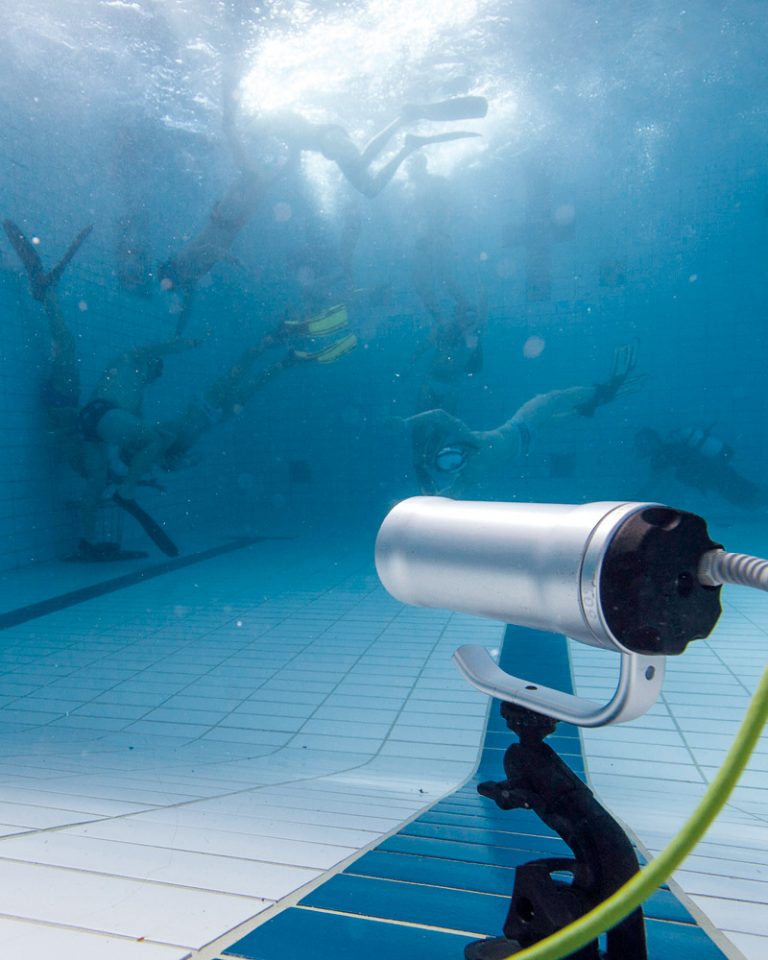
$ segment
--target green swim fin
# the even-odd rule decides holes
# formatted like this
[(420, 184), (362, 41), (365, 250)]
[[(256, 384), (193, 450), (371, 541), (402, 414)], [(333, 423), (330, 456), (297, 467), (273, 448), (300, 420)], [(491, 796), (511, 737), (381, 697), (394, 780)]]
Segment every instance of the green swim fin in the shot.
[(452, 98), (430, 104), (419, 104), (407, 105), (402, 112), (402, 116), (409, 120), (452, 121), (457, 120), (480, 119), (486, 116), (488, 108), (488, 101), (484, 96), (470, 95)]
[(321, 351), (314, 353), (303, 351), (292, 351), (291, 356), (294, 360), (322, 363), (331, 363), (336, 361), (346, 354), (354, 350), (357, 345), (357, 338), (355, 334), (350, 334), (345, 337), (337, 341)]
[(320, 314), (305, 321), (285, 321), (282, 326), (284, 330), (292, 335), (305, 336), (323, 336), (328, 335), (344, 328), (348, 325), (348, 315), (346, 305), (338, 304)]

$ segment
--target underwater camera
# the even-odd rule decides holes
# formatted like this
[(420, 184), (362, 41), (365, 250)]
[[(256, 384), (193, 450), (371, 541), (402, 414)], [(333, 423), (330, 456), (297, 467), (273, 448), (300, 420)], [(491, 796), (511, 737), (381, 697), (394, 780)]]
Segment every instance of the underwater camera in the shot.
[(707, 637), (719, 621), (721, 584), (732, 582), (768, 591), (768, 560), (727, 552), (710, 538), (702, 517), (651, 502), (600, 502), (578, 505), (454, 501), (439, 497), (413, 497), (394, 506), (379, 529), (375, 552), (378, 575), (388, 591), (400, 602), (478, 615), (519, 626), (559, 633), (620, 656), (619, 682), (609, 703), (602, 704), (505, 673), (483, 646), (463, 645), (453, 655), (465, 678), (483, 693), (500, 700), (501, 716), (516, 738), (503, 753), (504, 780), (478, 782), (476, 790), (502, 810), (531, 809), (573, 851), (573, 857), (547, 857), (518, 865), (503, 934), (465, 944), (464, 960), (511, 960), (516, 956), (540, 960), (567, 956), (611, 960), (648, 960), (642, 903), (677, 869), (711, 825), (738, 780), (768, 718), (768, 667), (763, 675), (737, 735), (721, 767), (687, 823), (661, 853), (640, 872), (634, 847), (619, 823), (601, 805), (583, 778), (545, 741), (562, 719), (587, 728), (633, 720), (651, 707), (661, 692), (666, 656), (682, 654), (690, 642)]
[(418, 606), (444, 608), (556, 633), (620, 654), (620, 675), (614, 696), (605, 706), (503, 672), (483, 646), (461, 646), (453, 656), (468, 681), (488, 695), (579, 726), (593, 727), (635, 719), (651, 707), (661, 691), (666, 656), (682, 654), (689, 642), (709, 636), (720, 615), (720, 584), (701, 574), (703, 564), (724, 551), (709, 536), (702, 517), (654, 503), (600, 502), (578, 505), (455, 501), (439, 497), (414, 497), (397, 504), (383, 521), (376, 542), (376, 567), (383, 586), (398, 600)]

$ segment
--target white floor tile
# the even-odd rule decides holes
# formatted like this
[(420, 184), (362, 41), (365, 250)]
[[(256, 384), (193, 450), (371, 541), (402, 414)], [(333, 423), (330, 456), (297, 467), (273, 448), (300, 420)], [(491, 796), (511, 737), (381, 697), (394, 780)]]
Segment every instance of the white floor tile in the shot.
[(269, 900), (279, 899), (319, 876), (319, 871), (238, 858), (192, 853), (180, 850), (96, 839), (74, 835), (66, 832), (57, 832), (6, 839), (0, 846), (0, 853), (3, 858), (106, 874)]
[(267, 901), (217, 894), (144, 881), (136, 881), (73, 870), (0, 860), (0, 885), (3, 890), (3, 909), (7, 916), (75, 926), (100, 932), (182, 946), (199, 948), (217, 937), (221, 932), (255, 916), (269, 905)]
[[(0, 769), (9, 793), (0, 792), (0, 854), (0, 883), (14, 875), (28, 888), (35, 876), (67, 887), (59, 906), (35, 918), (133, 937), (136, 928), (151, 940), (193, 947), (221, 934), (248, 916), (340, 862), (464, 781), (474, 766), (490, 702), (459, 677), (449, 655), (462, 642), (499, 645), (503, 628), (469, 617), (400, 607), (377, 586), (368, 550), (334, 567), (320, 547), (308, 560), (306, 544), (278, 543), (272, 556), (246, 551), (207, 565), (203, 580), (195, 567), (37, 621), (38, 657), (28, 655), (24, 631), (18, 631), (11, 654), (18, 658), (15, 679), (5, 678), (7, 732), (0, 741)], [(664, 700), (646, 716), (623, 728), (584, 737), (592, 780), (651, 849), (663, 846), (695, 804), (712, 766), (741, 717), (767, 637), (740, 612), (729, 608), (720, 629), (731, 629), (730, 642), (704, 641), (671, 665)], [(763, 880), (768, 860), (764, 820), (755, 815), (768, 788), (764, 766), (754, 766), (739, 795), (740, 807), (726, 812), (678, 879), (699, 890), (696, 902), (720, 915), (751, 950), (762, 936)], [(601, 651), (579, 646), (574, 654), (575, 680), (603, 695), (615, 686), (616, 670)], [(90, 795), (97, 821), (68, 827), (66, 814), (48, 802), (38, 786), (49, 795), (66, 790), (68, 808)], [(722, 904), (722, 876), (739, 896), (752, 897), (750, 920)], [(36, 823), (18, 827), (9, 815), (33, 806)], [(768, 605), (755, 605), (744, 591), (750, 618), (768, 620)], [(160, 960), (182, 957), (177, 948), (148, 944)], [(258, 566), (259, 598), (252, 597), (253, 571), (245, 568), (249, 555)], [(34, 909), (18, 894), (17, 917)], [(40, 858), (46, 865), (15, 863), (15, 857)], [(2, 840), (4, 830), (27, 832)]]
[(77, 960), (183, 960), (191, 955), (188, 949), (168, 946), (134, 939), (123, 939), (60, 926), (48, 926), (0, 917), (0, 944), (6, 955), (14, 960), (40, 960), (47, 957)]
[[(682, 658), (669, 658), (663, 698), (666, 711), (696, 763), (696, 772), (709, 782), (730, 745), (763, 667), (768, 613), (767, 599), (752, 593), (725, 588), (728, 606), (714, 634), (706, 641), (696, 643)], [(745, 955), (756, 960), (768, 954), (768, 783), (768, 737), (764, 737), (731, 801), (676, 877), (678, 884)], [(676, 783), (658, 747), (642, 737), (627, 735), (630, 730), (646, 728), (648, 715), (627, 726), (586, 733), (583, 739), (590, 776), (600, 798), (629, 825), (648, 849), (658, 854), (691, 813), (704, 786), (690, 781), (692, 768), (686, 763)], [(602, 658), (598, 652), (573, 644), (572, 661), (577, 692), (582, 693), (589, 686)], [(737, 612), (749, 599), (751, 623)], [(625, 777), (645, 763), (646, 776)], [(612, 765), (604, 754), (609, 753), (620, 762)]]
[(255, 833), (248, 835), (229, 831), (209, 829), (205, 831), (170, 824), (140, 821), (132, 818), (104, 822), (71, 829), (74, 835), (209, 854), (258, 860), (279, 864), (300, 866), (309, 869), (329, 869), (358, 849), (353, 845), (333, 845), (326, 843), (305, 842), (278, 837), (265, 836)]

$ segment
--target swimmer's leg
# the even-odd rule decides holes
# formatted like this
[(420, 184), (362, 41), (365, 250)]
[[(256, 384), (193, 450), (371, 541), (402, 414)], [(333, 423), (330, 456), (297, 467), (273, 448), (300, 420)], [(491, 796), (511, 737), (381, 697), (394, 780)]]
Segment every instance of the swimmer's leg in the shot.
[(176, 337), (180, 337), (186, 328), (191, 314), (193, 303), (193, 290), (184, 290), (181, 296), (181, 309), (178, 318), (175, 333)]
[(77, 354), (77, 340), (67, 325), (56, 296), (48, 294), (44, 299), (43, 304), (48, 323), (51, 340), (50, 359), (50, 369), (47, 380), (48, 399), (44, 396), (45, 405), (51, 407), (63, 403), (64, 398), (68, 398), (67, 405), (78, 407), (80, 403), (80, 369)]
[(253, 377), (242, 377), (236, 382), (232, 382), (230, 392), (226, 398), (220, 397), (221, 420), (240, 413), (247, 403), (276, 376), (299, 363), (291, 352), (287, 356), (276, 362)]
[(370, 198), (377, 196), (391, 180), (401, 165), (412, 153), (426, 145), (480, 136), (480, 134), (463, 131), (428, 136), (406, 135), (404, 145), (400, 151), (393, 157), (363, 185), (355, 184), (364, 194)]
[(394, 135), (407, 123), (422, 120), (448, 121), (453, 120), (478, 119), (486, 116), (488, 107), (486, 98), (479, 96), (465, 96), (448, 99), (431, 104), (419, 105), (406, 105), (398, 117), (372, 138), (362, 151), (360, 159), (363, 166), (367, 167), (381, 152)]
[(114, 445), (123, 450), (131, 450), (127, 472), (121, 481), (119, 492), (125, 499), (133, 499), (136, 482), (160, 462), (164, 450), (167, 445), (165, 438), (156, 430), (131, 413), (121, 408), (114, 408), (106, 411), (100, 418), (95, 426), (96, 433), (104, 443)]
[[(212, 384), (204, 394), (205, 409), (209, 411), (211, 420), (228, 418), (240, 401), (239, 397), (245, 383), (250, 382), (249, 377), (251, 366), (264, 352), (282, 341), (282, 323), (273, 334), (268, 334), (254, 346), (243, 351), (238, 360), (226, 373)], [(267, 369), (270, 370), (279, 367), (283, 361)]]
[(51, 367), (47, 382), (47, 395), (42, 402), (51, 409), (62, 404), (63, 398), (68, 398), (67, 405), (76, 408), (79, 404), (80, 382), (75, 337), (67, 326), (55, 295), (55, 287), (64, 269), (93, 227), (88, 227), (77, 236), (55, 269), (49, 274), (45, 274), (41, 260), (34, 246), (13, 221), (5, 219), (3, 223), (4, 231), (26, 270), (33, 297), (43, 303), (48, 322), (51, 339)]
[(430, 104), (408, 104), (401, 110), (401, 118), (409, 122), (421, 120), (438, 121), (452, 121), (457, 120), (480, 119), (487, 115), (488, 107), (488, 102), (485, 97), (477, 95), (469, 95), (446, 99)]
[(398, 117), (373, 137), (364, 148), (360, 155), (360, 162), (363, 167), (367, 167), (381, 152), (392, 138), (404, 125), (407, 121), (400, 117)]
[(106, 447), (99, 443), (84, 443), (83, 459), (85, 478), (80, 506), (82, 537), (89, 544), (94, 543), (97, 523), (97, 514), (102, 494), (107, 484), (109, 467)]
[[(304, 362), (329, 363), (334, 362), (354, 349), (357, 345), (357, 338), (353, 333), (320, 351), (313, 353), (291, 350), (283, 358), (254, 376), (248, 377), (241, 372), (239, 376), (225, 378), (218, 386), (215, 398), (217, 407), (221, 412), (222, 420), (240, 412), (247, 403), (277, 375), (290, 368)], [(205, 398), (213, 399), (210, 390)]]

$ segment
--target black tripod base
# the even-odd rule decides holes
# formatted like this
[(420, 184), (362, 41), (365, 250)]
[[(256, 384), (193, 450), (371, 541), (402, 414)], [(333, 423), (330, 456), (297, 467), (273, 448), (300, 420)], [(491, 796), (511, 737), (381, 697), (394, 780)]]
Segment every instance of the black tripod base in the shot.
[[(586, 785), (543, 740), (556, 728), (556, 721), (505, 702), (500, 708), (508, 727), (518, 735), (519, 741), (510, 745), (504, 755), (504, 768), (507, 779), (499, 782), (488, 781), (478, 785), (478, 793), (493, 800), (501, 810), (530, 809), (564, 841), (574, 857), (554, 857), (528, 862), (516, 868), (514, 887), (502, 937), (472, 942), (465, 949), (465, 960), (502, 960), (561, 930), (605, 900), (636, 873), (639, 865), (631, 844), (620, 825), (601, 806)], [(648, 960), (642, 910), (637, 909), (606, 934), (604, 954), (596, 939), (568, 955), (568, 960)]]
[(523, 948), (518, 942), (501, 937), (471, 942), (464, 947), (464, 960), (502, 960), (519, 951)]

